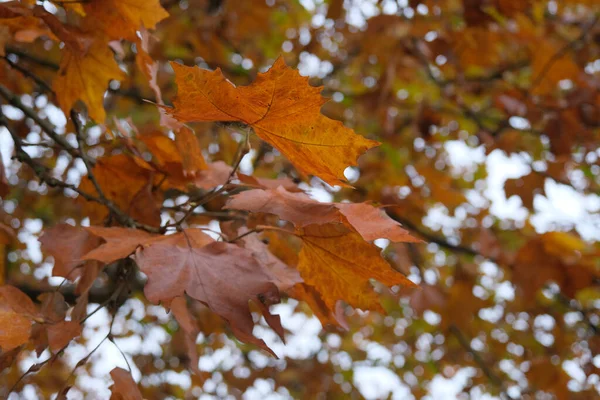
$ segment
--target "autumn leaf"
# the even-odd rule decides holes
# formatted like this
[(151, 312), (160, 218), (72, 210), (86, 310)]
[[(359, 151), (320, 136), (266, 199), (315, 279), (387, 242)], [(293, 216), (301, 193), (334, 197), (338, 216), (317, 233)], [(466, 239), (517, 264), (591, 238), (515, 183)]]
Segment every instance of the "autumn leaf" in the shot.
[(199, 377), (203, 379), (207, 377), (207, 373), (202, 371), (198, 368), (199, 360), (199, 355), (196, 346), (196, 339), (199, 333), (199, 329), (198, 322), (191, 313), (188, 307), (188, 302), (185, 296), (177, 296), (169, 305), (170, 311), (174, 316), (180, 327), (183, 331), (184, 337), (184, 341), (183, 346), (189, 358), (189, 368)]
[(66, 47), (70, 48), (74, 52), (80, 54), (84, 54), (88, 52), (95, 39), (93, 36), (72, 26), (64, 24), (53, 14), (48, 12), (41, 6), (34, 6), (33, 14), (45, 22), (60, 41), (64, 42)]
[[(133, 157), (123, 154), (118, 154), (98, 159), (92, 171), (95, 179), (106, 198), (112, 202), (123, 212), (130, 213), (133, 218), (140, 222), (150, 225), (156, 225), (160, 223), (160, 212), (152, 193), (147, 186), (153, 182), (154, 170), (142, 160), (137, 160)], [(107, 208), (98, 203), (79, 198), (78, 201), (82, 203), (84, 209), (94, 224), (101, 223), (108, 214)], [(95, 185), (88, 177), (84, 177), (78, 187), (82, 190), (97, 196)]]
[(100, 239), (81, 227), (77, 227), (67, 224), (58, 224), (45, 230), (39, 239), (42, 251), (54, 258), (53, 275), (65, 277), (73, 280), (82, 275), (84, 269), (90, 266), (83, 261), (82, 256), (100, 245), (101, 243)]
[(336, 303), (336, 307), (332, 309), (326, 304), (321, 295), (315, 288), (304, 283), (297, 284), (287, 291), (290, 296), (298, 300), (303, 301), (307, 304), (312, 312), (319, 320), (324, 327), (328, 325), (337, 326), (345, 330), (349, 330), (349, 326), (344, 316), (342, 308), (339, 301)]
[(296, 226), (301, 227), (313, 224), (324, 224), (332, 222), (341, 222), (342, 218), (334, 204), (330, 203), (321, 203), (314, 200), (304, 193), (291, 193), (280, 187), (273, 190), (261, 190), (259, 189), (246, 191), (231, 197), (226, 206), (227, 209), (237, 209), (274, 214), (285, 220), (292, 222)]
[(47, 36), (53, 39), (56, 38), (52, 32), (44, 22), (38, 18), (34, 16), (31, 9), (17, 2), (6, 2), (0, 5), (0, 21), (3, 27), (5, 27), (12, 38), (17, 42), (31, 43), (41, 36)]
[(111, 400), (144, 400), (137, 385), (133, 379), (130, 372), (118, 367), (117, 367), (110, 371), (110, 375), (114, 383), (111, 389)]
[(269, 178), (264, 178), (247, 175), (238, 172), (237, 177), (241, 182), (251, 187), (256, 187), (264, 189), (276, 189), (280, 186), (289, 192), (303, 192), (293, 180), (289, 178), (277, 178), (273, 179)]
[(106, 35), (112, 39), (125, 39), (133, 41), (137, 38), (135, 34), (142, 26), (148, 29), (154, 29), (157, 23), (170, 16), (161, 6), (159, 0), (93, 0), (86, 3), (84, 7), (87, 16), (86, 20), (96, 29), (102, 30)]
[(108, 264), (128, 256), (134, 252), (139, 247), (150, 243), (154, 241), (164, 239), (160, 236), (150, 234), (142, 230), (117, 227), (101, 227), (93, 226), (84, 229), (88, 232), (97, 237), (101, 238), (104, 243), (100, 244), (86, 253), (82, 254), (81, 259), (86, 260), (96, 260)]
[(99, 123), (103, 123), (106, 117), (104, 109), (103, 100), (109, 81), (114, 80), (123, 80), (125, 75), (118, 66), (111, 51), (107, 45), (107, 42), (98, 38), (93, 43), (88, 50), (84, 53), (70, 47), (66, 47), (60, 64), (60, 68), (53, 84), (53, 88), (56, 93), (58, 102), (65, 115), (69, 115), (71, 109), (78, 99), (86, 104), (89, 116)]
[(78, 323), (74, 321), (63, 321), (49, 325), (47, 329), (48, 341), (49, 346), (52, 352), (57, 352), (69, 344), (71, 340), (81, 335), (82, 331), (82, 326)]
[(272, 353), (263, 341), (252, 335), (253, 323), (248, 306), (250, 300), (254, 301), (260, 308), (269, 325), (282, 337), (284, 333), (278, 317), (271, 315), (268, 309), (269, 305), (279, 302), (279, 293), (268, 272), (252, 257), (252, 253), (232, 244), (221, 242), (215, 242), (198, 229), (188, 229), (175, 235), (166, 236), (163, 242), (154, 242), (136, 252), (135, 260), (140, 268), (149, 278), (144, 290), (147, 298), (152, 302), (167, 301), (186, 293), (191, 297), (205, 304), (229, 323), (235, 335), (242, 341), (252, 343)]
[(368, 203), (325, 203), (314, 200), (304, 193), (290, 193), (282, 187), (275, 189), (262, 190), (258, 189), (246, 191), (231, 197), (225, 208), (230, 209), (235, 209), (274, 214), (285, 220), (292, 222), (295, 226), (300, 227), (314, 224), (318, 225), (330, 223), (343, 223), (360, 234), (367, 241), (373, 241), (380, 238), (385, 238), (395, 242), (421, 242), (403, 229), (400, 224), (392, 219), (382, 210)]
[(0, 348), (5, 352), (13, 349), (28, 342), (30, 337), (32, 324), (33, 319), (37, 316), (37, 309), (35, 305), (28, 296), (18, 289), (9, 285), (0, 286)]
[(525, 301), (531, 303), (535, 298), (535, 294), (549, 282), (555, 282), (567, 296), (573, 297), (578, 291), (592, 284), (600, 275), (594, 265), (595, 256), (584, 256), (581, 252), (585, 246), (581, 240), (567, 233), (555, 232), (548, 233), (532, 238), (519, 249), (515, 257), (514, 266), (515, 275), (513, 279), (518, 290), (522, 294)]
[(355, 308), (384, 312), (369, 281), (374, 279), (388, 286), (399, 285), (411, 287), (415, 285), (402, 274), (393, 270), (390, 266), (381, 256), (379, 248), (372, 244), (365, 242), (360, 236), (341, 225), (330, 224), (321, 226), (313, 225), (304, 228), (298, 233), (304, 244), (300, 253), (298, 268), (302, 277), (306, 283), (313, 286), (319, 292), (330, 309), (334, 308), (337, 300), (343, 300)]
[(544, 190), (545, 178), (542, 174), (532, 171), (529, 174), (519, 178), (506, 180), (504, 188), (507, 199), (515, 195), (520, 197), (524, 206), (530, 210), (533, 210), (535, 194), (544, 195)]
[[(271, 276), (271, 280), (275, 283), (280, 291), (285, 291), (297, 284), (303, 281), (296, 269), (290, 267), (270, 252), (268, 245), (264, 243), (255, 235), (249, 235), (237, 241), (243, 247), (251, 251), (252, 255), (261, 265), (267, 273)], [(244, 230), (239, 233), (243, 234)]]
[(3, 160), (1, 156), (0, 157), (0, 197), (5, 199), (6, 195), (10, 192), (10, 187), (6, 174)]
[(281, 56), (266, 73), (259, 74), (252, 86), (236, 87), (226, 80), (219, 69), (212, 71), (170, 63), (175, 71), (179, 95), (173, 100), (174, 108), (166, 110), (181, 122), (204, 121), (239, 121), (251, 126), (259, 137), (268, 142), (284, 154), (301, 173), (308, 175), (315, 175), (332, 185), (347, 185), (344, 175), (345, 168), (356, 164), (356, 158), (370, 148), (376, 146), (377, 142), (366, 139), (358, 135), (338, 121), (331, 120), (320, 113), (320, 108), (326, 101), (320, 94), (322, 88), (308, 86), (308, 79), (286, 66)]
[(192, 178), (197, 176), (201, 171), (210, 169), (202, 155), (199, 143), (193, 131), (185, 126), (181, 126), (175, 134), (175, 141), (160, 132), (152, 132), (148, 134), (139, 135), (138, 138), (147, 148), (152, 154), (157, 163), (160, 167), (161, 171), (168, 175), (169, 184), (184, 189), (193, 182)]

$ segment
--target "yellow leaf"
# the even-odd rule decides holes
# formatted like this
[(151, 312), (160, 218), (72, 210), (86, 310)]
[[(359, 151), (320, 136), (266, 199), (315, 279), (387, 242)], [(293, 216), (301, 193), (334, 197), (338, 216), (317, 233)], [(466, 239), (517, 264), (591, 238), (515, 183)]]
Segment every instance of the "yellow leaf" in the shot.
[(337, 300), (343, 300), (354, 307), (367, 310), (383, 311), (376, 294), (370, 284), (368, 279), (374, 279), (388, 286), (398, 285), (409, 286), (416, 286), (399, 272), (394, 271), (391, 267), (381, 256), (379, 248), (372, 244), (364, 241), (360, 235), (349, 230), (340, 224), (329, 224), (327, 225), (312, 225), (304, 228), (299, 234), (304, 244), (299, 256), (298, 268), (302, 277), (306, 283), (313, 286), (322, 295), (323, 299), (330, 309), (334, 309)]
[(81, 53), (69, 47), (65, 48), (58, 75), (54, 81), (53, 88), (56, 93), (59, 104), (64, 113), (68, 115), (72, 107), (77, 100), (81, 100), (86, 104), (89, 116), (99, 123), (103, 123), (106, 116), (103, 104), (103, 97), (110, 80), (118, 80), (123, 79), (125, 75), (119, 68), (110, 49), (105, 41), (96, 39), (86, 53)]
[(167, 111), (181, 122), (204, 121), (239, 121), (251, 126), (259, 137), (272, 145), (288, 158), (302, 174), (317, 176), (332, 185), (346, 185), (344, 175), (345, 168), (356, 163), (357, 157), (378, 143), (358, 135), (338, 121), (329, 119), (320, 113), (320, 108), (327, 100), (320, 95), (322, 87), (313, 87), (308, 84), (308, 78), (300, 76), (298, 72), (286, 66), (281, 56), (267, 72), (258, 75), (255, 82), (248, 86), (236, 87), (227, 81), (219, 69), (212, 71), (170, 63), (175, 71), (179, 93), (173, 102), (175, 107)]

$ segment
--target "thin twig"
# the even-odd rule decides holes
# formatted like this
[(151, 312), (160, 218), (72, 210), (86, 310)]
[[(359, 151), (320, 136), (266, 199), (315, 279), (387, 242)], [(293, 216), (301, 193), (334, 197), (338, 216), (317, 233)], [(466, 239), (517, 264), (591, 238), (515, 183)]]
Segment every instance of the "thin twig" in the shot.
[(513, 398), (506, 392), (504, 383), (501, 378), (492, 371), (486, 363), (478, 352), (473, 349), (468, 341), (456, 325), (452, 324), (449, 328), (449, 330), (457, 339), (461, 345), (468, 353), (472, 355), (473, 359), (484, 373), (491, 383), (498, 387), (502, 391), (501, 396), (504, 395), (511, 400)]
[(3, 113), (0, 117), (0, 124), (6, 127), (14, 141), (16, 157), (19, 161), (26, 164), (31, 167), (40, 180), (50, 186), (71, 190), (77, 193), (85, 199), (89, 201), (93, 201), (106, 206), (122, 225), (129, 226), (145, 230), (152, 233), (160, 233), (159, 229), (139, 222), (134, 219), (122, 211), (113, 203), (108, 199), (94, 196), (82, 190), (78, 187), (74, 185), (66, 183), (51, 176), (46, 167), (30, 157), (28, 153), (23, 150), (21, 143), (21, 139), (16, 132), (14, 132)]
[(61, 136), (55, 132), (53, 127), (50, 122), (42, 119), (34, 110), (22, 103), (21, 98), (10, 91), (4, 86), (0, 84), (0, 96), (4, 97), (8, 102), (8, 103), (21, 110), (26, 116), (30, 118), (53, 140), (72, 156), (75, 158), (80, 156), (79, 152), (72, 146)]
[(45, 91), (50, 93), (54, 93), (53, 92), (52, 88), (43, 80), (25, 68), (19, 65), (11, 60), (6, 56), (0, 57), (5, 60), (12, 68), (20, 72), (27, 77), (35, 81), (38, 86)]

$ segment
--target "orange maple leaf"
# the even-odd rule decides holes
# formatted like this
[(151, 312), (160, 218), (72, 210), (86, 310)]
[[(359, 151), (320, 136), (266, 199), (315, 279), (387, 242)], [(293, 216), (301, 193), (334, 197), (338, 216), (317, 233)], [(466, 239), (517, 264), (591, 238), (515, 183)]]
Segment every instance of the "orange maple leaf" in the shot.
[(248, 86), (236, 87), (227, 81), (219, 69), (212, 71), (204, 70), (197, 67), (188, 67), (172, 62), (179, 91), (173, 102), (175, 108), (168, 108), (167, 112), (181, 122), (204, 121), (239, 121), (251, 126), (258, 136), (272, 145), (288, 158), (302, 174), (318, 176), (329, 184), (347, 186), (344, 171), (347, 166), (356, 165), (356, 160), (363, 152), (379, 144), (354, 133), (352, 129), (345, 127), (341, 122), (330, 119), (320, 113), (320, 108), (328, 100), (320, 95), (322, 87), (313, 87), (308, 84), (308, 77), (303, 77), (296, 71), (286, 66), (281, 56), (268, 71), (258, 75), (254, 83)]
[(351, 306), (365, 310), (384, 311), (379, 302), (376, 294), (369, 283), (369, 279), (374, 279), (388, 286), (399, 285), (414, 287), (414, 283), (398, 272), (394, 271), (391, 267), (381, 256), (379, 248), (372, 244), (364, 241), (360, 235), (351, 231), (341, 224), (330, 224), (326, 225), (311, 225), (297, 232), (304, 243), (299, 256), (298, 268), (302, 277), (307, 284), (314, 286), (330, 309), (333, 310), (338, 300), (344, 300)]
[(136, 41), (136, 33), (142, 26), (148, 29), (153, 29), (157, 23), (169, 16), (165, 9), (161, 6), (159, 0), (93, 0), (85, 4), (84, 8), (88, 18), (85, 19), (93, 26), (103, 31), (112, 39), (126, 39), (132, 41)]
[(120, 69), (106, 41), (97, 38), (87, 51), (83, 52), (69, 46), (65, 47), (58, 74), (54, 81), (53, 86), (59, 104), (65, 115), (69, 115), (70, 110), (77, 100), (83, 101), (87, 105), (89, 117), (102, 124), (106, 117), (103, 102), (104, 94), (110, 80), (119, 80), (124, 79), (125, 75)]

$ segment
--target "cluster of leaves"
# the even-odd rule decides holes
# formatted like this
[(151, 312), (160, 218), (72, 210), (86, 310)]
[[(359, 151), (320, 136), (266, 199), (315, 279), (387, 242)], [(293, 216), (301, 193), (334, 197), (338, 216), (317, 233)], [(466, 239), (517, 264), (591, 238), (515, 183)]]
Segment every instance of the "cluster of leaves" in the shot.
[[(3, 397), (35, 388), (37, 395), (64, 398), (89, 391), (75, 377), (91, 373), (98, 351), (107, 340), (121, 352), (124, 361), (110, 372), (113, 398), (197, 397), (199, 392), (240, 395), (261, 379), (294, 398), (345, 397), (361, 392), (357, 367), (379, 362), (398, 374), (416, 397), (425, 394), (435, 376), (449, 378), (471, 366), (469, 382), (461, 389), (474, 396), (485, 391), (508, 399), (548, 393), (560, 398), (584, 398), (598, 393), (600, 250), (570, 227), (539, 233), (531, 222), (549, 185), (561, 185), (591, 201), (600, 187), (599, 141), (600, 11), (594, 0), (486, 0), (332, 1), (327, 2), (198, 0), (178, 1), (141, 0), (27, 1), (0, 3), (0, 121), (12, 146), (12, 160), (0, 165), (2, 284), (0, 288), (0, 338)], [(525, 175), (505, 181), (505, 195), (520, 197), (526, 219), (499, 218), (486, 195), (487, 164), (477, 161), (460, 170), (449, 148), (458, 142), (485, 155), (503, 153), (516, 157), (529, 169)], [(267, 327), (284, 341), (286, 323), (270, 307), (283, 302), (319, 319), (325, 331), (317, 351), (302, 357), (270, 358), (260, 363), (258, 349), (276, 355), (259, 334)], [(147, 338), (154, 327), (169, 336), (157, 354), (121, 348), (127, 337)], [(238, 365), (201, 368), (201, 359), (228, 349)], [(388, 350), (390, 361), (374, 360), (369, 350), (374, 344)], [(164, 377), (167, 371), (185, 374), (192, 383), (181, 386)], [(43, 256), (53, 261), (51, 273), (32, 241), (37, 235)], [(579, 369), (585, 377), (573, 382), (565, 366)], [(94, 321), (103, 314), (103, 334), (94, 330)], [(138, 386), (129, 372), (140, 371), (143, 383)], [(325, 193), (330, 201), (316, 201), (314, 193)], [(156, 303), (170, 314), (159, 318)], [(137, 303), (144, 309), (141, 317), (133, 311)], [(289, 64), (314, 77), (310, 81)]]

